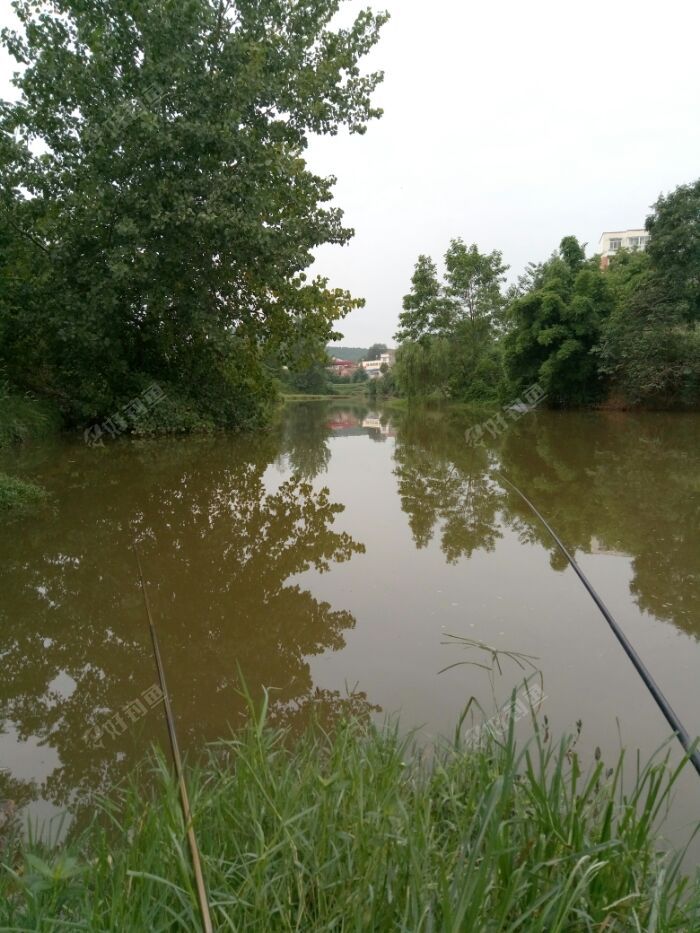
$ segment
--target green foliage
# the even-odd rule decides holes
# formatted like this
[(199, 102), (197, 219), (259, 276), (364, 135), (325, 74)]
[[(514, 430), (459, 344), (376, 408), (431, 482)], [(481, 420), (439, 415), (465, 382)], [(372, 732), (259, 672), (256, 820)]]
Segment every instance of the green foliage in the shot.
[(610, 258), (606, 273), (606, 278), (614, 297), (616, 306), (622, 303), (636, 288), (644, 286), (649, 277), (650, 267), (649, 253), (641, 250), (631, 251), (620, 249), (615, 255)]
[(450, 347), (447, 339), (440, 337), (425, 337), (419, 341), (408, 340), (402, 343), (397, 350), (396, 361), (394, 369), (395, 379), (402, 393), (411, 399), (436, 392), (446, 396), (448, 391)]
[(46, 491), (41, 487), (37, 485), (0, 472), (0, 511), (25, 509), (42, 502), (46, 499)]
[(629, 403), (663, 407), (697, 404), (700, 399), (700, 330), (688, 325), (679, 303), (669, 300), (662, 285), (647, 283), (631, 291), (607, 321), (599, 350), (601, 371), (610, 377), (611, 383)]
[[(6, 385), (0, 384), (0, 448), (48, 437), (60, 429), (60, 417), (53, 406), (30, 398), (10, 395)], [(0, 513), (11, 510), (21, 511), (45, 501), (47, 493), (41, 486), (6, 474), (0, 471)]]
[(322, 243), (344, 244), (351, 236), (339, 209), (330, 207), (333, 181), (310, 172), (303, 155), (310, 133), (335, 134), (342, 125), (359, 134), (380, 113), (370, 102), (382, 74), (361, 75), (357, 62), (373, 47), (386, 16), (364, 11), (344, 30), (329, 25), (343, 2), (176, 0), (167, 4), (108, 0), (98, 5), (70, 0), (15, 0), (23, 34), (3, 33), (5, 46), (24, 67), (17, 81), (19, 101), (0, 105), (0, 359), (11, 385), (55, 400), (71, 424), (102, 419), (151, 382), (166, 383), (207, 422), (240, 428), (265, 418), (273, 386), (263, 361), (272, 352), (284, 356), (300, 337), (324, 345), (333, 335), (333, 323), (360, 303), (343, 290), (329, 289), (324, 279), (306, 280), (313, 250)]
[(601, 398), (605, 385), (599, 374), (594, 349), (600, 337), (602, 324), (612, 310), (614, 300), (611, 288), (595, 259), (584, 261), (582, 249), (574, 237), (567, 237), (562, 242), (560, 251), (539, 269), (531, 288), (513, 301), (508, 310), (508, 332), (504, 340), (504, 359), (513, 394), (537, 381), (548, 394), (550, 404), (566, 406), (590, 403)]
[(491, 329), (483, 322), (472, 323), (470, 320), (457, 329), (456, 337), (449, 345), (449, 375), (448, 388), (449, 396), (467, 402), (491, 402), (497, 400), (504, 378), (502, 353)]
[(498, 324), (504, 304), (501, 288), (508, 268), (502, 261), (502, 254), (498, 251), (482, 255), (475, 243), (469, 247), (460, 239), (453, 239), (445, 256), (446, 274), (446, 292), (449, 310), (449, 332), (453, 331), (456, 324), (482, 325), (474, 338), (484, 340), (487, 336), (486, 327)]
[(399, 331), (395, 337), (402, 342), (397, 355), (396, 384), (409, 398), (437, 393), (445, 397), (467, 400), (485, 400), (495, 398), (502, 380), (502, 366), (497, 341), (505, 300), (502, 290), (506, 269), (499, 251), (481, 255), (475, 243), (468, 247), (461, 239), (453, 239), (445, 256), (445, 284), (440, 282), (435, 264), (426, 256), (419, 256), (413, 276), (411, 292), (404, 298)]
[(13, 444), (47, 437), (60, 430), (60, 417), (54, 406), (46, 402), (40, 402), (28, 397), (11, 395), (5, 386), (0, 385), (0, 448)]
[(351, 377), (352, 383), (364, 383), (368, 381), (369, 377), (365, 369), (359, 366), (353, 373)]
[(576, 271), (582, 267), (586, 260), (585, 253), (585, 247), (579, 243), (576, 237), (572, 236), (565, 236), (560, 243), (559, 252), (562, 258), (572, 271)]
[(292, 371), (288, 375), (287, 383), (294, 391), (304, 394), (323, 394), (327, 392), (329, 380), (323, 363), (317, 362), (302, 370)]
[(695, 183), (680, 186), (667, 196), (660, 196), (654, 207), (654, 213), (647, 218), (646, 226), (650, 234), (648, 249), (650, 261), (669, 299), (678, 304), (680, 316), (689, 323), (700, 323), (700, 178)]
[[(506, 740), (466, 749), (460, 740), (461, 721), (453, 743), (440, 742), (425, 763), (392, 726), (379, 731), (350, 718), (333, 729), (307, 729), (299, 739), (265, 721), (266, 703), (241, 734), (212, 748), (205, 767), (187, 773), (193, 816), (215, 928), (225, 929), (502, 930), (520, 928), (537, 933), (568, 930), (619, 929), (692, 930), (700, 920), (699, 884), (682, 876), (679, 856), (657, 853), (654, 830), (678, 775), (665, 761), (647, 764), (628, 782), (622, 760), (607, 772), (602, 761), (582, 762), (571, 740), (553, 747), (539, 732), (525, 751), (515, 747), (512, 724)], [(171, 930), (194, 930), (199, 921), (176, 785), (162, 756), (155, 761), (156, 793), (147, 794), (134, 782), (100, 803), (100, 816), (83, 835), (59, 853), (26, 844), (0, 875), (0, 922), (5, 928), (43, 930), (79, 925), (102, 930), (160, 929), (165, 917)]]
[(386, 344), (382, 343), (373, 343), (370, 347), (365, 358), (368, 361), (375, 361), (379, 359), (382, 353), (386, 352), (388, 348)]
[(351, 378), (347, 376), (337, 375), (333, 372), (327, 371), (326, 376), (327, 382), (334, 385), (350, 385), (352, 382)]
[[(289, 341), (286, 354), (275, 353), (272, 362), (278, 377), (287, 389), (295, 393), (317, 395), (329, 392), (332, 379), (326, 368), (330, 361), (325, 351), (323, 342), (313, 338), (300, 329), (296, 338)], [(286, 360), (288, 366), (280, 365)]]
[(629, 403), (657, 407), (698, 406), (700, 399), (700, 180), (660, 198), (646, 224), (650, 234), (648, 252), (619, 252), (602, 271), (597, 256), (587, 261), (584, 246), (573, 236), (563, 237), (558, 250), (545, 263), (533, 264), (504, 293), (503, 286), (506, 269), (499, 251), (483, 254), (460, 239), (453, 239), (445, 256), (446, 275), (442, 284), (435, 263), (426, 255), (419, 256), (399, 319), (396, 382), (409, 398), (434, 394), (471, 403), (513, 399), (531, 384), (539, 383), (547, 394), (548, 404), (559, 407), (596, 404), (612, 395)]
[(383, 375), (369, 380), (367, 387), (367, 394), (369, 401), (373, 404), (381, 400), (386, 400), (398, 394), (399, 388), (393, 370), (387, 369)]
[(395, 336), (398, 342), (415, 341), (440, 331), (446, 306), (435, 263), (427, 255), (419, 255), (411, 281), (411, 290), (403, 299), (403, 311), (399, 316), (399, 329)]
[(682, 186), (656, 202), (654, 213), (646, 220), (650, 236), (647, 253), (623, 253), (615, 257), (610, 265), (608, 276), (616, 297), (616, 306), (603, 328), (599, 347), (600, 371), (609, 378), (611, 390), (630, 404), (654, 407), (692, 407), (700, 404), (700, 236), (700, 180), (692, 185)]

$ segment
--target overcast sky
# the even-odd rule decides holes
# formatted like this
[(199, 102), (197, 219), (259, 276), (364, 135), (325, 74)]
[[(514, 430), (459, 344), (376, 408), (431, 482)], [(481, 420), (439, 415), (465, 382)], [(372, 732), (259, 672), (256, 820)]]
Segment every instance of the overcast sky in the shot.
[[(346, 345), (366, 346), (375, 341), (391, 343), (417, 254), (424, 252), (439, 260), (452, 237), (460, 236), (485, 251), (500, 248), (515, 277), (529, 261), (545, 259), (565, 234), (576, 234), (594, 253), (602, 230), (640, 226), (657, 195), (700, 176), (700, 4), (695, 0), (615, 0), (572, 3), (561, 0), (386, 0), (373, 6), (388, 9), (392, 17), (367, 64), (387, 74), (375, 100), (386, 112), (364, 135), (313, 140), (308, 156), (313, 170), (337, 176), (336, 199), (357, 235), (348, 247), (322, 247), (313, 270), (366, 299), (367, 305), (340, 323)], [(0, 96), (6, 96), (12, 64), (0, 60)], [(0, 22), (8, 23), (7, 0), (1, 0)], [(348, 12), (368, 4), (349, 0)]]

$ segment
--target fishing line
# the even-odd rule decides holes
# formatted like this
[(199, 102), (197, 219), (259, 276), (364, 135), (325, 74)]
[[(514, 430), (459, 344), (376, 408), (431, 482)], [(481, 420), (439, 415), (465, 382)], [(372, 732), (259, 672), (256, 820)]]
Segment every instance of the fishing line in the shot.
[(202, 871), (199, 849), (194, 831), (188, 795), (183, 773), (182, 764), (167, 684), (157, 634), (153, 620), (142, 568), (136, 543), (134, 538), (133, 547), (138, 567), (141, 588), (148, 618), (153, 650), (161, 688), (164, 699), (164, 707), (172, 755), (178, 780), (181, 806), (185, 822), (204, 933), (213, 933), (206, 888)]
[(498, 477), (518, 494), (542, 523), (552, 537), (596, 604), (651, 694), (679, 741), (699, 776), (700, 776), (700, 753), (695, 746), (698, 740), (692, 741), (689, 734), (644, 663), (575, 560), (551, 526), (537, 508), (517, 486), (500, 473), (496, 473)]

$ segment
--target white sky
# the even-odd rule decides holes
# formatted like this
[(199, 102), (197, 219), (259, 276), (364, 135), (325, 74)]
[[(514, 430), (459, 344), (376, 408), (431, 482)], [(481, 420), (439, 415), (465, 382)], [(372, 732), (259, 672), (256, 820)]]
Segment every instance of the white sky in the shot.
[[(387, 72), (375, 101), (386, 110), (382, 120), (373, 122), (365, 136), (314, 139), (308, 157), (314, 171), (337, 175), (336, 199), (357, 235), (348, 247), (322, 247), (312, 271), (330, 276), (332, 286), (345, 287), (368, 303), (339, 324), (346, 345), (390, 344), (417, 255), (424, 251), (439, 260), (452, 237), (460, 236), (484, 250), (501, 249), (514, 277), (531, 260), (545, 259), (564, 235), (575, 234), (595, 251), (602, 230), (641, 226), (657, 194), (700, 176), (700, 5), (694, 0), (616, 0), (573, 3), (562, 0), (492, 0), (478, 3), (443, 0), (388, 0), (372, 4), (393, 14), (366, 66)], [(7, 96), (12, 63), (0, 59), (0, 96)], [(7, 0), (1, 0), (0, 23), (8, 23)], [(348, 1), (347, 13), (370, 2)]]

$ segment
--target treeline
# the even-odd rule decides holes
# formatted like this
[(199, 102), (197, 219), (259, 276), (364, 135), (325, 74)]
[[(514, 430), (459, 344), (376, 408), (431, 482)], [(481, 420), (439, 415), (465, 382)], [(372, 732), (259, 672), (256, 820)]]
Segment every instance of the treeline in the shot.
[[(323, 351), (321, 347), (307, 347), (308, 352), (291, 360), (289, 365), (281, 366), (281, 360), (271, 361), (281, 391), (309, 395), (323, 395), (343, 394), (349, 386), (367, 383), (370, 397), (373, 393), (368, 374), (360, 364), (364, 361), (379, 360), (382, 354), (389, 349), (385, 343), (374, 343), (368, 348), (345, 348), (341, 346), (329, 346)], [(334, 372), (331, 364), (334, 357), (355, 362), (359, 366), (349, 375), (341, 375)], [(384, 378), (383, 385), (384, 395), (392, 394), (394, 389), (393, 380)], [(382, 364), (382, 373), (386, 377), (389, 369), (388, 364)]]
[(700, 180), (659, 198), (645, 224), (650, 236), (646, 252), (619, 251), (604, 270), (597, 255), (587, 260), (584, 248), (574, 236), (567, 236), (546, 263), (530, 264), (516, 284), (505, 287), (507, 268), (499, 251), (486, 254), (456, 238), (444, 256), (445, 273), (442, 279), (432, 258), (421, 254), (416, 264), (409, 293), (404, 297), (397, 340), (401, 343), (393, 376), (397, 392), (410, 398), (432, 395), (472, 402), (511, 400), (528, 386), (539, 383), (552, 406), (565, 407), (605, 403), (657, 407), (696, 407), (700, 398)]
[(306, 273), (319, 244), (345, 244), (352, 235), (338, 208), (329, 205), (334, 180), (311, 172), (303, 155), (311, 134), (335, 134), (341, 126), (360, 134), (381, 112), (371, 104), (381, 73), (362, 74), (358, 63), (374, 45), (386, 16), (364, 9), (346, 29), (331, 23), (343, 0), (251, 3), (246, 0), (173, 0), (167, 4), (18, 0), (19, 32), (2, 31), (2, 43), (19, 65), (16, 102), (0, 101), (0, 380), (10, 396), (52, 400), (67, 424), (82, 427), (120, 414), (155, 383), (161, 402), (136, 429), (174, 431), (213, 427), (248, 428), (264, 422), (275, 399), (275, 368), (336, 338), (334, 323), (362, 302)]

